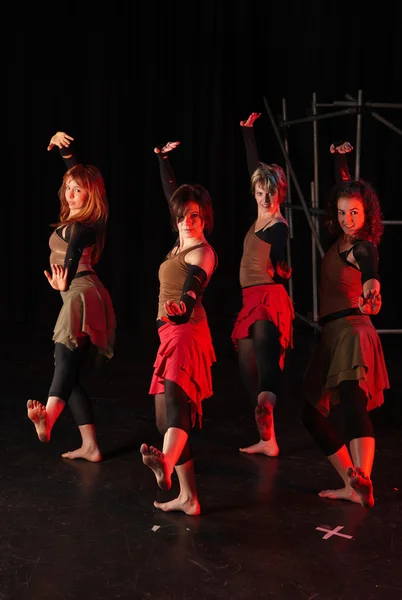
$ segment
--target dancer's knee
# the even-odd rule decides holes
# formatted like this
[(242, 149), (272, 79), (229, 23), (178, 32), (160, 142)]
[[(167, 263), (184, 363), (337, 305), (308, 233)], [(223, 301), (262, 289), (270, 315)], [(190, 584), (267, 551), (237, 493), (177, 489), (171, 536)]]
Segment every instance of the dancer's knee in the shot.
[(191, 406), (189, 398), (182, 388), (179, 387), (175, 382), (169, 381), (165, 381), (166, 418), (166, 422), (167, 428), (176, 428), (184, 430), (188, 435), (191, 430)]
[(304, 403), (302, 411), (302, 422), (304, 426), (310, 434), (318, 446), (325, 456), (330, 456), (336, 453), (344, 445), (344, 441), (326, 417), (316, 408), (312, 404), (306, 400)]
[(374, 437), (374, 428), (367, 410), (367, 397), (365, 392), (359, 385), (358, 381), (344, 381), (339, 384), (340, 397), (340, 401), (344, 411), (347, 436), (349, 440), (364, 437)]
[(259, 407), (269, 412), (272, 412), (276, 404), (277, 399), (277, 395), (270, 391), (261, 391), (258, 395), (258, 403), (257, 408)]

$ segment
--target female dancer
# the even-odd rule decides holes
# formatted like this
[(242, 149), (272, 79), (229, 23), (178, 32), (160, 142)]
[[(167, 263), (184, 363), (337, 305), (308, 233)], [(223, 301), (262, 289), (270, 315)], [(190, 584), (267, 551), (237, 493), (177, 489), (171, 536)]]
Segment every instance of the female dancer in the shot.
[(163, 187), (169, 205), (173, 230), (178, 232), (178, 238), (174, 246), (160, 266), (159, 273), (160, 288), (157, 321), (160, 344), (154, 366), (154, 372), (149, 392), (155, 396), (156, 424), (163, 438), (162, 451), (143, 443), (140, 449), (144, 464), (154, 471), (159, 488), (166, 490), (170, 489), (172, 472), (174, 468), (179, 481), (180, 489), (178, 497), (167, 503), (154, 502), (154, 506), (164, 511), (182, 511), (189, 515), (199, 515), (200, 507), (196, 489), (193, 461), (189, 441), (190, 432), (198, 416), (200, 426), (202, 415), (202, 399), (212, 396), (211, 365), (216, 361), (205, 310), (202, 304), (202, 296), (217, 265), (216, 253), (204, 236), (211, 231), (213, 224), (212, 201), (206, 189), (200, 185), (182, 185), (178, 187), (166, 153), (178, 146), (179, 142), (169, 142), (164, 146), (153, 149), (158, 156)]
[(245, 142), (248, 167), (251, 178), (251, 192), (257, 202), (257, 218), (246, 234), (240, 268), (240, 284), (242, 288), (243, 303), (232, 332), (232, 340), (238, 352), (240, 373), (250, 399), (255, 409), (255, 419), (260, 438), (258, 443), (239, 450), (249, 454), (259, 453), (269, 456), (277, 456), (279, 451), (274, 428), (273, 411), (279, 394), (286, 349), (292, 345), (292, 322), (294, 318), (293, 306), (284, 285), (291, 275), (291, 270), (287, 265), (285, 259), (288, 225), (281, 213), (280, 206), (285, 199), (288, 185), (283, 169), (275, 164), (268, 165), (259, 161), (253, 128), (253, 123), (262, 113), (251, 113), (247, 120), (240, 122)]
[[(306, 400), (303, 411), (303, 423), (344, 482), (342, 489), (321, 491), (318, 496), (334, 499), (346, 499), (370, 508), (374, 505), (373, 486), (370, 478), (374, 459), (375, 447), (374, 428), (367, 412), (383, 404), (383, 390), (390, 388), (380, 340), (370, 318), (379, 312), (381, 306), (380, 283), (378, 273), (379, 258), (377, 249), (383, 230), (379, 200), (372, 186), (364, 180), (350, 180), (344, 155), (342, 169), (338, 171), (340, 176), (330, 195), (327, 212), (328, 216), (327, 224), (330, 232), (337, 238), (323, 258), (320, 287), (320, 340), (315, 350), (305, 375), (305, 390)], [(342, 407), (349, 449), (342, 434), (328, 418), (331, 406), (338, 403)], [(331, 152), (349, 152), (353, 147), (342, 145), (340, 150), (332, 144)]]
[(51, 273), (45, 270), (45, 276), (53, 289), (60, 291), (63, 305), (55, 326), (53, 338), (55, 345), (55, 368), (46, 406), (35, 400), (27, 400), (28, 418), (33, 422), (40, 442), (50, 441), (52, 428), (68, 402), (82, 437), (82, 447), (61, 455), (70, 459), (82, 458), (95, 463), (102, 459), (96, 436), (90, 400), (79, 381), (81, 367), (88, 355), (91, 344), (95, 345), (102, 354), (109, 358), (113, 355), (115, 324), (115, 315), (109, 294), (98, 278), (93, 268), (99, 259), (104, 246), (105, 232), (108, 216), (108, 205), (103, 178), (95, 166), (78, 164), (73, 152), (69, 147), (73, 138), (62, 132), (58, 132), (51, 138), (48, 149), (58, 146), (67, 167), (59, 193), (61, 207), (59, 219), (49, 240)]

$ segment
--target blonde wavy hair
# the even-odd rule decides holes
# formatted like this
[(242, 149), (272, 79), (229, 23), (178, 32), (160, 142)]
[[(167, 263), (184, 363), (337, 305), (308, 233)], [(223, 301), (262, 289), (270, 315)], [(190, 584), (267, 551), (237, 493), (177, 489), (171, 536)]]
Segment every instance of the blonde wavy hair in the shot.
[(263, 187), (267, 187), (269, 193), (273, 194), (278, 190), (279, 203), (283, 203), (286, 199), (288, 187), (287, 179), (283, 168), (276, 164), (268, 164), (260, 162), (251, 177), (250, 184), (250, 192), (254, 197), (256, 185), (259, 184)]

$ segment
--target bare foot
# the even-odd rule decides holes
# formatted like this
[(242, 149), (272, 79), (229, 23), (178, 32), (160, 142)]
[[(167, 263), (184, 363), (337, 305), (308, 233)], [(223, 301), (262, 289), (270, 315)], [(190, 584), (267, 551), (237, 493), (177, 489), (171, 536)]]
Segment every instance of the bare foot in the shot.
[(140, 450), (142, 457), (143, 463), (151, 469), (154, 473), (159, 487), (164, 490), (169, 490), (172, 484), (171, 479), (171, 473), (169, 473), (164, 453), (152, 446), (148, 446), (147, 444), (141, 444)]
[(318, 493), (319, 496), (323, 498), (334, 499), (348, 500), (352, 502), (360, 504), (360, 500), (358, 496), (354, 490), (349, 486), (345, 486), (344, 488), (333, 490), (324, 490)]
[(372, 508), (374, 505), (373, 488), (372, 483), (369, 477), (365, 476), (364, 472), (359, 468), (348, 467), (346, 472), (350, 483), (343, 488), (335, 490), (323, 490), (318, 495), (324, 498), (348, 500), (361, 505), (366, 508)]
[(350, 485), (357, 495), (359, 497), (361, 505), (365, 508), (372, 508), (374, 505), (373, 487), (371, 479), (365, 475), (364, 471), (357, 466), (354, 470), (353, 467), (348, 467), (347, 472), (350, 481)]
[(263, 454), (272, 457), (276, 457), (279, 453), (279, 448), (277, 444), (276, 440), (271, 438), (271, 439), (267, 441), (261, 440), (257, 443), (248, 447), (243, 448), (239, 448), (240, 452), (248, 454)]
[(200, 514), (200, 505), (197, 497), (186, 498), (179, 496), (173, 500), (165, 503), (154, 502), (154, 506), (159, 509), (165, 512), (177, 511), (181, 511), (190, 516), (195, 516)]
[(69, 451), (62, 454), (62, 457), (73, 460), (79, 458), (84, 459), (91, 462), (99, 462), (103, 459), (100, 451), (97, 446), (86, 447), (82, 446), (74, 451)]
[(27, 403), (27, 407), (28, 417), (34, 424), (38, 437), (41, 442), (50, 442), (50, 433), (47, 426), (47, 416), (46, 407), (39, 402), (35, 400), (30, 399)]

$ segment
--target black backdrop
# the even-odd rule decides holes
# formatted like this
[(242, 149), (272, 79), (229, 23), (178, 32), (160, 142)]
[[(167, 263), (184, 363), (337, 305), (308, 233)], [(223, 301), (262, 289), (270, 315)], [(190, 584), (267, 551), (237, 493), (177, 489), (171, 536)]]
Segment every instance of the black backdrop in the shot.
[[(364, 101), (401, 102), (402, 5), (398, 2), (382, 2), (383, 13), (367, 12), (367, 4), (346, 5), (339, 2), (282, 2), (209, 2), (184, 4), (171, 2), (112, 6), (101, 16), (106, 32), (88, 32), (73, 12), (65, 14), (61, 28), (50, 35), (22, 31), (10, 34), (7, 52), (7, 128), (6, 167), (1, 174), (8, 190), (3, 192), (0, 237), (2, 248), (3, 290), (1, 296), (1, 319), (8, 324), (54, 319), (61, 301), (51, 289), (42, 273), (48, 264), (49, 223), (56, 221), (59, 207), (57, 193), (65, 169), (56, 151), (46, 152), (47, 140), (59, 129), (75, 136), (78, 157), (99, 167), (105, 178), (111, 210), (106, 249), (97, 270), (112, 295), (120, 326), (152, 325), (156, 310), (158, 264), (174, 239), (161, 187), (154, 145), (170, 140), (181, 140), (181, 146), (170, 156), (179, 182), (201, 182), (211, 191), (215, 209), (215, 228), (210, 240), (218, 251), (220, 264), (205, 298), (212, 318), (233, 314), (240, 306), (238, 270), (243, 238), (255, 208), (248, 192), (248, 176), (239, 121), (253, 111), (263, 112), (255, 127), (262, 161), (285, 163), (262, 100), (265, 96), (275, 116), (281, 112), (282, 97), (287, 99), (289, 119), (308, 116), (313, 91), (320, 102), (340, 100), (362, 88)], [(366, 113), (363, 119), (361, 174), (372, 182), (380, 194), (385, 219), (401, 219), (402, 183), (401, 168), (402, 138)], [(401, 226), (387, 226), (380, 250), (384, 306), (375, 323), (381, 327), (402, 327), (399, 308)], [(305, 315), (311, 308), (311, 240), (305, 216), (295, 212), (292, 246), (296, 310)], [(346, 137), (355, 143), (356, 117), (347, 116), (319, 122), (320, 200), (322, 207), (333, 176), (328, 146), (335, 138)], [(290, 127), (290, 157), (307, 200), (313, 177), (312, 123)], [(378, 109), (379, 113), (401, 128), (402, 110)], [(293, 192), (293, 203), (300, 203)]]

